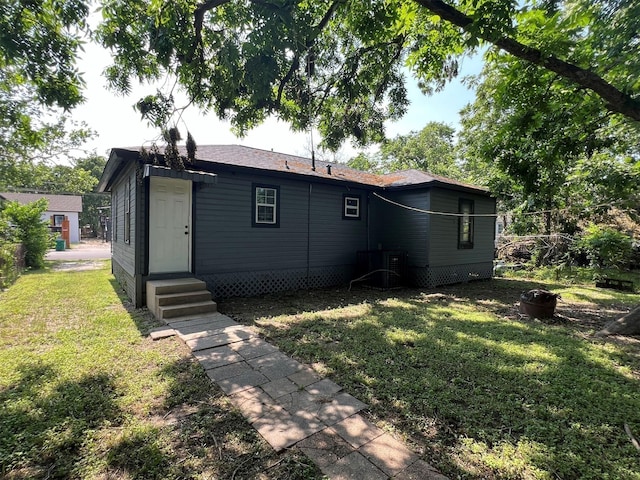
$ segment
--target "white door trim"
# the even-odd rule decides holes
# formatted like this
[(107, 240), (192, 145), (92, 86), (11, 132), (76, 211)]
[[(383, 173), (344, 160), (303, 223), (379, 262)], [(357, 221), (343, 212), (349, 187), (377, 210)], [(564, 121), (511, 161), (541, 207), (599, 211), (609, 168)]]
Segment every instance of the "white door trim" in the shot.
[(191, 272), (192, 229), (192, 182), (187, 180), (155, 176), (150, 176), (148, 245), (149, 257), (149, 273)]

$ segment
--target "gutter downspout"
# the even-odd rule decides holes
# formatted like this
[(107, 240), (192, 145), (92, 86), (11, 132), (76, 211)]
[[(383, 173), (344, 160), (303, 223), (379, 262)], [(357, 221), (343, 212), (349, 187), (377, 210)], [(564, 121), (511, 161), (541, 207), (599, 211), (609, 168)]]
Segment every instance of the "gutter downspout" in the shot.
[(366, 220), (367, 242), (367, 244), (366, 248), (368, 252), (370, 249), (370, 238), (371, 234), (370, 227), (370, 213), (371, 197), (371, 193), (369, 190), (367, 193), (367, 199)]
[(310, 249), (311, 227), (310, 222), (311, 218), (310, 216), (311, 210), (311, 201), (312, 187), (312, 183), (309, 182), (308, 186), (307, 217), (307, 243), (306, 276), (306, 281), (307, 289), (311, 288), (310, 287)]
[(143, 280), (145, 273), (145, 266), (142, 262), (142, 255), (145, 251), (144, 247), (144, 243), (148, 235), (142, 231), (146, 228), (148, 233), (147, 221), (143, 222), (140, 220), (143, 204), (148, 211), (148, 201), (146, 195), (144, 182), (138, 182), (138, 169), (142, 168), (137, 161), (133, 175), (135, 176), (133, 180), (135, 196), (134, 210), (133, 214), (135, 223), (134, 230), (135, 239), (134, 240), (134, 275), (135, 281), (136, 297), (134, 300), (136, 307), (142, 307), (146, 301), (146, 286)]

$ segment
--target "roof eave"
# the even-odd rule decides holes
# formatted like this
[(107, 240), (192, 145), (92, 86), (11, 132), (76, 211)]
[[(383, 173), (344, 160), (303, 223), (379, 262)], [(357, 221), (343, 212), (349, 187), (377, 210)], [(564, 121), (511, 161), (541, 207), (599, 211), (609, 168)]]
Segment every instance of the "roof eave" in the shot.
[(445, 182), (437, 180), (431, 180), (433, 181), (412, 184), (390, 185), (385, 186), (385, 190), (403, 190), (427, 188), (434, 188), (434, 187), (476, 194), (491, 197), (491, 192), (487, 189), (479, 187), (468, 186)]
[(125, 157), (132, 157), (132, 151), (124, 149), (114, 149), (111, 150), (109, 158), (96, 188), (97, 192), (102, 193), (109, 192), (114, 179), (122, 169), (124, 163), (127, 158)]
[(320, 176), (297, 171), (288, 171), (274, 170), (237, 164), (231, 164), (206, 160), (197, 159), (193, 168), (215, 172), (218, 168), (224, 171), (240, 171), (248, 173), (257, 173), (267, 176), (302, 179), (310, 182), (335, 184), (351, 186), (366, 189), (379, 189), (381, 185), (376, 185), (343, 178), (337, 174), (329, 176)]

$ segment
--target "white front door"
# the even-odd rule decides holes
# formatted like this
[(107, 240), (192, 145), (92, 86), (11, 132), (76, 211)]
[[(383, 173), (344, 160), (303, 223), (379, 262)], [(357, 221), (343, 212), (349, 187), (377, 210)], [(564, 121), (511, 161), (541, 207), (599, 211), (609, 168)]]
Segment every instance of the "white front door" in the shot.
[(151, 176), (150, 181), (149, 226), (149, 273), (190, 272), (191, 262), (191, 182), (186, 180)]

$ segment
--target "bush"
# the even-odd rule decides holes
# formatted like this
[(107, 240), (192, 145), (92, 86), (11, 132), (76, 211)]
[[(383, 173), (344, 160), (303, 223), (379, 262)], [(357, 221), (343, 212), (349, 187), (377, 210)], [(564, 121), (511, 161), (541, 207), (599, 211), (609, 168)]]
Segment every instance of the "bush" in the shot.
[(16, 202), (7, 202), (1, 214), (3, 219), (0, 223), (3, 227), (3, 235), (8, 242), (22, 243), (25, 249), (25, 263), (27, 268), (42, 268), (44, 265), (44, 257), (46, 252), (50, 246), (50, 237), (48, 227), (46, 222), (42, 220), (42, 214), (47, 211), (48, 202), (44, 199), (39, 200), (25, 205), (21, 205)]
[(629, 265), (631, 259), (632, 249), (632, 241), (631, 237), (613, 228), (600, 226), (592, 224), (587, 229), (585, 234), (575, 242), (573, 249), (575, 257), (586, 256), (591, 266), (595, 266), (601, 268), (624, 267)]
[(15, 244), (3, 243), (0, 239), (0, 289), (6, 288), (15, 282), (20, 273), (24, 267), (23, 248), (21, 244)]

